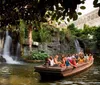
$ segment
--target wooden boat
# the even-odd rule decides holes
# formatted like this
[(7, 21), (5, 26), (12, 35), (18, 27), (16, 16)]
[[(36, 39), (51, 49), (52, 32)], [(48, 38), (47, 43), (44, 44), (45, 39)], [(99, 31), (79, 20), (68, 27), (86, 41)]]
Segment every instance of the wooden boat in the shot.
[(42, 65), (38, 66), (35, 67), (35, 72), (38, 72), (42, 78), (47, 78), (51, 76), (51, 78), (55, 78), (53, 77), (58, 78), (71, 76), (82, 71), (87, 69), (88, 68), (93, 64), (94, 60), (95, 59), (93, 59), (89, 61), (81, 64), (77, 64), (77, 67), (75, 68), (71, 66), (67, 67), (62, 67), (64, 68), (60, 67), (46, 67)]

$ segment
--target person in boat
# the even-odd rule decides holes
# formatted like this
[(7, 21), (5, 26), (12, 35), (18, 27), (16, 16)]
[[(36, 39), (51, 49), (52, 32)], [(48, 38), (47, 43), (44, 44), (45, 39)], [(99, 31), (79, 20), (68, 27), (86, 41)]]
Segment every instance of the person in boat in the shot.
[(67, 56), (66, 58), (66, 62), (65, 63), (67, 67), (70, 66), (70, 63)]
[(43, 66), (48, 67), (50, 66), (50, 61), (48, 56), (46, 59), (45, 57), (45, 62)]
[(75, 59), (75, 54), (74, 54), (70, 57), (72, 57), (72, 60), (70, 62), (71, 66), (76, 67), (77, 67), (76, 58)]
[(90, 62), (93, 58), (93, 55), (91, 54), (89, 54), (89, 60)]
[(74, 53), (72, 56), (71, 54), (69, 58), (68, 56), (68, 61), (67, 64), (69, 61), (70, 66), (77, 67), (76, 59)]
[(54, 63), (56, 67), (56, 65), (58, 66), (62, 63), (59, 61), (58, 60), (59, 56), (57, 54), (54, 58)]
[(61, 67), (62, 67), (66, 66), (67, 67), (71, 65), (70, 62), (71, 58), (69, 54), (67, 55), (62, 57), (62, 62)]
[(66, 65), (66, 58), (63, 54), (61, 61), (60, 67), (65, 67)]
[(75, 53), (76, 63), (78, 63), (79, 56), (80, 55), (76, 54)]
[(73, 60), (72, 59), (71, 54), (69, 54), (67, 58), (68, 58), (69, 61)]
[(49, 59), (50, 66), (54, 66), (54, 64), (55, 64), (52, 56), (50, 56)]
[(85, 54), (84, 57), (84, 62), (88, 62), (89, 58), (88, 54)]
[(84, 57), (84, 55), (83, 54), (79, 54), (78, 64), (81, 64), (85, 62)]
[(82, 50), (78, 53), (80, 56), (84, 56), (84, 54)]

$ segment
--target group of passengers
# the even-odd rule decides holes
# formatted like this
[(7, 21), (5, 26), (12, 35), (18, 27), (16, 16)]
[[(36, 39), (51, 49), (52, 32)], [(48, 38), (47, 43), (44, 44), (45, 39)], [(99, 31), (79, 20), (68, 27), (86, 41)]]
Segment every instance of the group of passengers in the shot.
[(77, 67), (77, 64), (81, 64), (87, 62), (88, 62), (93, 59), (93, 55), (91, 54), (85, 54), (85, 56), (83, 52), (80, 52), (77, 54), (63, 55), (61, 57), (57, 55), (56, 55), (53, 57), (51, 56), (45, 59), (45, 64), (43, 65), (50, 66), (58, 66), (62, 67), (69, 66)]

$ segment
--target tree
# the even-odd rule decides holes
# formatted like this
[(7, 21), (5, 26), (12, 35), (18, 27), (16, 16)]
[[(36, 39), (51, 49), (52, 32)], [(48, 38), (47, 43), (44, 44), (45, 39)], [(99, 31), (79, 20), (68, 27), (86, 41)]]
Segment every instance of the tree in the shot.
[(100, 17), (100, 4), (99, 0), (94, 0), (93, 3), (94, 7), (99, 7), (98, 14)]
[[(70, 16), (68, 17), (74, 20), (76, 20), (78, 15), (78, 13), (76, 11), (77, 5), (83, 3), (84, 3), (85, 0), (0, 0), (0, 27), (10, 24), (17, 25), (15, 24), (19, 24), (19, 20), (22, 19), (26, 21), (28, 23), (30, 23), (30, 21), (47, 21), (45, 20), (48, 16), (49, 18), (52, 14), (52, 18), (50, 19), (54, 19), (58, 20), (60, 18), (64, 19), (66, 15), (67, 16)], [(51, 10), (51, 14), (50, 12)]]
[(21, 46), (21, 55), (23, 55), (23, 47), (25, 35), (25, 23), (21, 18), (20, 20), (19, 27), (19, 31), (20, 41), (19, 39)]
[(77, 37), (79, 37), (81, 34), (81, 29), (79, 29), (76, 27), (75, 26), (73, 23), (67, 26), (69, 27), (67, 27), (71, 32), (71, 34)]
[[(100, 27), (98, 27), (95, 32), (95, 36), (97, 43), (96, 41), (97, 48), (100, 49)], [(100, 50), (99, 50), (99, 51), (100, 51)]]

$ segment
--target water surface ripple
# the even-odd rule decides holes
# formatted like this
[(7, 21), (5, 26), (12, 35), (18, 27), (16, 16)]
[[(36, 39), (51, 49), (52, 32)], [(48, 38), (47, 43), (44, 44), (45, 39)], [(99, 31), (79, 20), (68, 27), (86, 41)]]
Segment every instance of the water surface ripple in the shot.
[(38, 65), (40, 64), (21, 64), (23, 65), (19, 64), (21, 65), (17, 64), (19, 65), (15, 64), (17, 65), (7, 64), (0, 64), (0, 85), (100, 85), (100, 61), (99, 63), (100, 59), (100, 58), (96, 58), (93, 66), (88, 69), (85, 71), (73, 76), (65, 78), (59, 80), (49, 81), (45, 81), (41, 82), (40, 79), (40, 77), (38, 73), (34, 72), (34, 66)]

